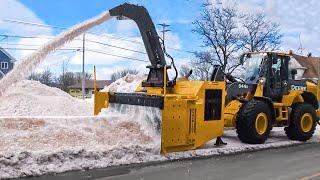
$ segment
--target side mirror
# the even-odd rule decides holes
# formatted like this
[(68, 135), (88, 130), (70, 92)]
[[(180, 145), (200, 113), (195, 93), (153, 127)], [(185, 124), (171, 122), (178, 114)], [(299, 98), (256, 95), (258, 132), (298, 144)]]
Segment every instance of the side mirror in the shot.
[(251, 54), (249, 53), (245, 53), (241, 55), (240, 58), (240, 63), (242, 66), (245, 60), (245, 58), (251, 58)]
[(240, 64), (243, 65), (244, 61), (245, 54), (242, 54), (240, 57)]
[(295, 79), (295, 77), (297, 73), (297, 69), (292, 69), (290, 72), (290, 73), (292, 77), (292, 79)]
[(185, 77), (187, 79), (189, 79), (190, 75), (191, 76), (193, 72), (192, 68)]

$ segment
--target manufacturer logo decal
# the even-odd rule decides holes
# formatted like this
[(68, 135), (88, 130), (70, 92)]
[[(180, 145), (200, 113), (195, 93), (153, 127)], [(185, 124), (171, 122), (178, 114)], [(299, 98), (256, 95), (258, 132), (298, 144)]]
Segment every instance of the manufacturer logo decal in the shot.
[(305, 91), (308, 89), (304, 86), (292, 85), (291, 86), (291, 90), (298, 90)]
[(239, 89), (247, 89), (248, 87), (248, 85), (246, 84), (239, 84), (238, 88), (239, 86)]

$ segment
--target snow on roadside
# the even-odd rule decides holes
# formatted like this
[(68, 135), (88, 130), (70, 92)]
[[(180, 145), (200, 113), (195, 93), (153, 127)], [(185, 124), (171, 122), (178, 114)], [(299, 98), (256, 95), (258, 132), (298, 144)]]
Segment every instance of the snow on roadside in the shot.
[(73, 116), (91, 116), (93, 113), (93, 108), (92, 104), (76, 98), (72, 97), (67, 93), (57, 88), (54, 88), (44, 85), (37, 81), (23, 80), (9, 87), (0, 98), (0, 116)]
[[(111, 165), (118, 163), (125, 163), (133, 160), (138, 161), (140, 154), (160, 154), (156, 147), (159, 143), (139, 129), (139, 124), (133, 122), (129, 119), (109, 119), (98, 117), (48, 118), (39, 118), (0, 118), (0, 178), (6, 178), (46, 174), (52, 172), (61, 172), (69, 170)], [(103, 162), (99, 161), (103, 158)]]
[[(0, 121), (0, 139), (0, 178), (10, 178), (17, 177), (32, 176), (76, 170), (108, 167), (111, 166), (135, 163), (154, 162), (185, 158), (202, 157), (215, 155), (230, 154), (261, 149), (299, 144), (303, 144), (302, 142), (290, 141), (283, 132), (283, 128), (274, 128), (266, 144), (258, 145), (241, 144), (236, 135), (235, 130), (226, 130), (223, 139), (228, 145), (220, 147), (214, 147), (214, 140), (196, 150), (169, 154), (164, 156), (159, 155), (160, 142), (140, 130), (141, 126), (130, 119), (124, 120), (114, 119), (108, 119), (101, 117), (46, 118), (44, 119), (38, 117), (36, 118), (1, 118)], [(319, 136), (315, 136), (310, 142), (319, 142)], [(320, 134), (318, 129), (317, 134)]]
[[(234, 130), (226, 130), (223, 138), (228, 145), (218, 148), (214, 146), (214, 139), (197, 150), (169, 154), (164, 156), (160, 155), (160, 130), (161, 112), (155, 108), (119, 105), (112, 105), (109, 109), (104, 109), (98, 117), (72, 117), (68, 115), (87, 115), (92, 104), (71, 97), (57, 88), (51, 88), (34, 81), (23, 81), (13, 86), (0, 99), (0, 179), (5, 178), (32, 176), (76, 170), (98, 168), (134, 163), (155, 162), (177, 159), (209, 156), (213, 155), (230, 154), (240, 152), (299, 144), (304, 143), (288, 140), (282, 128), (275, 128), (266, 144), (258, 145), (250, 145), (241, 143), (238, 139)], [(134, 92), (137, 85), (146, 77), (142, 75), (128, 75), (104, 89), (115, 92)], [(319, 142), (320, 131), (318, 129), (317, 134), (310, 142)], [(30, 117), (1, 117), (3, 115), (20, 115)], [(65, 117), (52, 117), (60, 115)]]

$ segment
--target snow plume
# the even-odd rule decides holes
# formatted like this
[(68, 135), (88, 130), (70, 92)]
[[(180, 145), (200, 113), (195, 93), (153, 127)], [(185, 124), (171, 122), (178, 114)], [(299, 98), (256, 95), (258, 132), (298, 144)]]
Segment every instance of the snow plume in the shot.
[[(106, 117), (112, 117), (116, 119), (130, 119), (136, 122), (141, 125), (141, 130), (151, 137), (155, 140), (160, 140), (161, 118), (161, 110), (157, 108), (149, 107), (138, 106), (128, 105), (112, 104), (107, 108), (102, 110), (102, 112), (98, 115)], [(140, 83), (148, 77), (144, 74), (138, 74), (136, 75), (128, 74), (124, 77), (119, 79), (103, 89), (102, 91), (112, 92), (125, 93), (131, 93), (135, 92), (136, 88), (141, 84)]]
[(161, 110), (157, 108), (138, 106), (129, 105), (111, 104), (109, 108), (105, 109), (103, 109), (99, 116), (104, 117), (108, 117), (111, 119), (118, 121), (124, 119), (129, 119), (137, 123), (141, 126), (141, 130), (149, 136), (151, 136), (155, 141), (159, 141), (160, 140), (161, 120)]
[(21, 62), (16, 65), (12, 71), (3, 78), (0, 82), (1, 86), (0, 87), (0, 97), (9, 86), (18, 82), (24, 79), (30, 75), (34, 70), (49, 54), (58, 49), (58, 48), (71, 41), (91, 28), (100, 24), (110, 19), (111, 17), (108, 10), (100, 15), (86, 21), (75, 26), (68, 31), (61, 34), (56, 38), (52, 40), (46, 44), (30, 55), (21, 60)]

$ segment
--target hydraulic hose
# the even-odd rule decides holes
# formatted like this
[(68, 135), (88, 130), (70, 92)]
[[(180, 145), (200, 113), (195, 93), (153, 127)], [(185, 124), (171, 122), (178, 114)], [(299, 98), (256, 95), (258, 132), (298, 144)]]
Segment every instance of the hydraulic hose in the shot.
[(173, 57), (166, 51), (165, 45), (163, 39), (162, 40), (159, 36), (159, 38), (162, 42), (163, 47), (162, 48), (164, 53), (167, 57), (171, 59), (171, 63), (175, 71), (175, 76), (173, 80), (172, 81), (174, 85), (178, 76), (178, 71), (175, 65)]

